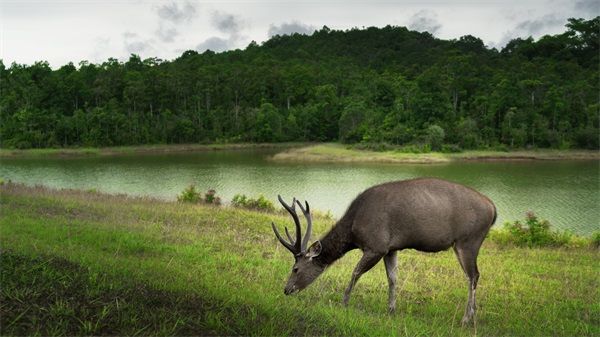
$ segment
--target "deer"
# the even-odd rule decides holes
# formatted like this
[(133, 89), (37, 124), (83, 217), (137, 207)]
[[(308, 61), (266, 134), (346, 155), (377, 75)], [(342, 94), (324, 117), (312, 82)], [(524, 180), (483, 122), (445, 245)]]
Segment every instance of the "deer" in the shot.
[[(397, 252), (406, 249), (432, 253), (446, 250), (452, 247), (462, 269), (468, 280), (468, 299), (464, 315), (461, 321), (463, 325), (470, 323), (476, 312), (476, 290), (479, 277), (477, 258), (481, 245), (497, 217), (496, 207), (490, 199), (474, 189), (446, 180), (431, 178), (418, 178), (408, 180), (388, 182), (368, 188), (353, 200), (345, 213), (325, 235), (308, 246), (312, 228), (312, 218), (308, 201), (304, 204), (294, 198), (290, 207), (278, 194), (278, 200), (291, 216), (295, 224), (295, 239), (285, 226), (286, 241), (280, 234), (275, 224), (271, 223), (275, 236), (284, 247), (292, 253), (295, 261), (284, 289), (285, 296), (302, 291), (331, 265), (351, 250), (360, 249), (363, 254), (353, 271), (343, 297), (343, 306), (348, 306), (350, 295), (360, 277), (383, 259), (388, 281), (388, 313), (394, 313), (396, 305)], [(306, 234), (302, 237), (300, 219), (295, 209), (297, 204), (306, 219)]]

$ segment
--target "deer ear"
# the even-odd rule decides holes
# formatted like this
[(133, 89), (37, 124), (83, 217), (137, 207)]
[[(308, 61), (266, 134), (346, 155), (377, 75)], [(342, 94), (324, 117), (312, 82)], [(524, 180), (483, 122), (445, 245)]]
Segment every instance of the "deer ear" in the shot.
[(308, 249), (306, 255), (307, 257), (312, 258), (319, 256), (320, 252), (321, 254), (322, 247), (321, 242), (318, 240), (317, 239)]

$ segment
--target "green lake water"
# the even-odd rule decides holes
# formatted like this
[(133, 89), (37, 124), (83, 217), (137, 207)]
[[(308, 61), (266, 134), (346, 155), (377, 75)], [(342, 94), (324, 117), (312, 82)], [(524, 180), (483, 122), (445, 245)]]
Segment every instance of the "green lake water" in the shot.
[(252, 196), (262, 194), (276, 203), (277, 193), (288, 199), (295, 197), (308, 200), (312, 208), (332, 212), (335, 217), (340, 217), (354, 197), (363, 190), (378, 183), (426, 176), (443, 178), (470, 186), (489, 196), (497, 206), (499, 218), (497, 223), (524, 218), (525, 211), (532, 210), (541, 217), (549, 220), (554, 227), (585, 235), (600, 230), (600, 166), (598, 161), (558, 161), (458, 162), (446, 164), (367, 164), (345, 163), (284, 163), (267, 160), (274, 150), (244, 150), (191, 153), (128, 155), (67, 158), (4, 158), (0, 163), (0, 178), (30, 185), (40, 184), (60, 188), (93, 189), (105, 192), (152, 196), (172, 200), (189, 184), (194, 183), (202, 190), (215, 189), (224, 201), (228, 202), (237, 192)]

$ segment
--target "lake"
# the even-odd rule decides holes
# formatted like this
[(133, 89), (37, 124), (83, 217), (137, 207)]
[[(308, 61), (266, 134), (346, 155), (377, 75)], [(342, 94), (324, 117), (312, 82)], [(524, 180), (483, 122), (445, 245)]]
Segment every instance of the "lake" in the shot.
[(0, 178), (30, 185), (41, 184), (58, 188), (95, 189), (102, 192), (152, 196), (172, 200), (188, 185), (194, 183), (201, 190), (215, 189), (220, 197), (227, 202), (237, 193), (255, 196), (262, 194), (277, 203), (277, 193), (288, 199), (295, 197), (308, 200), (312, 208), (332, 212), (338, 219), (356, 195), (366, 188), (382, 182), (427, 176), (447, 179), (473, 187), (491, 198), (498, 208), (498, 225), (510, 220), (523, 219), (527, 210), (532, 210), (542, 218), (548, 219), (555, 228), (566, 229), (579, 234), (587, 235), (600, 229), (600, 167), (598, 161), (532, 161), (456, 162), (444, 164), (302, 163), (287, 163), (275, 162), (268, 159), (276, 150), (255, 150), (215, 151), (191, 153), (141, 154), (63, 158), (4, 158), (0, 163)]

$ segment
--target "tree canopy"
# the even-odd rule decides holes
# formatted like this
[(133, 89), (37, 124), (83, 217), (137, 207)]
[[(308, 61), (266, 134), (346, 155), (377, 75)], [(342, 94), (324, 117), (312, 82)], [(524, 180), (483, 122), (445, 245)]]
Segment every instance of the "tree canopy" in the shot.
[(170, 61), (133, 55), (125, 62), (111, 58), (100, 64), (81, 62), (76, 66), (70, 63), (54, 70), (43, 60), (32, 65), (12, 64), (7, 68), (0, 59), (0, 138), (2, 147), (105, 146), (160, 143), (320, 141), (411, 143), (455, 144), (463, 148), (522, 147), (598, 148), (600, 115), (599, 88), (599, 46), (600, 16), (590, 20), (569, 19), (564, 33), (544, 36), (536, 40), (530, 37), (513, 39), (501, 50), (486, 47), (479, 38), (469, 35), (453, 40), (442, 40), (431, 35), (393, 26), (378, 28), (335, 30), (324, 27), (310, 35), (277, 35), (260, 45), (253, 42), (244, 49), (219, 53), (188, 51)]

